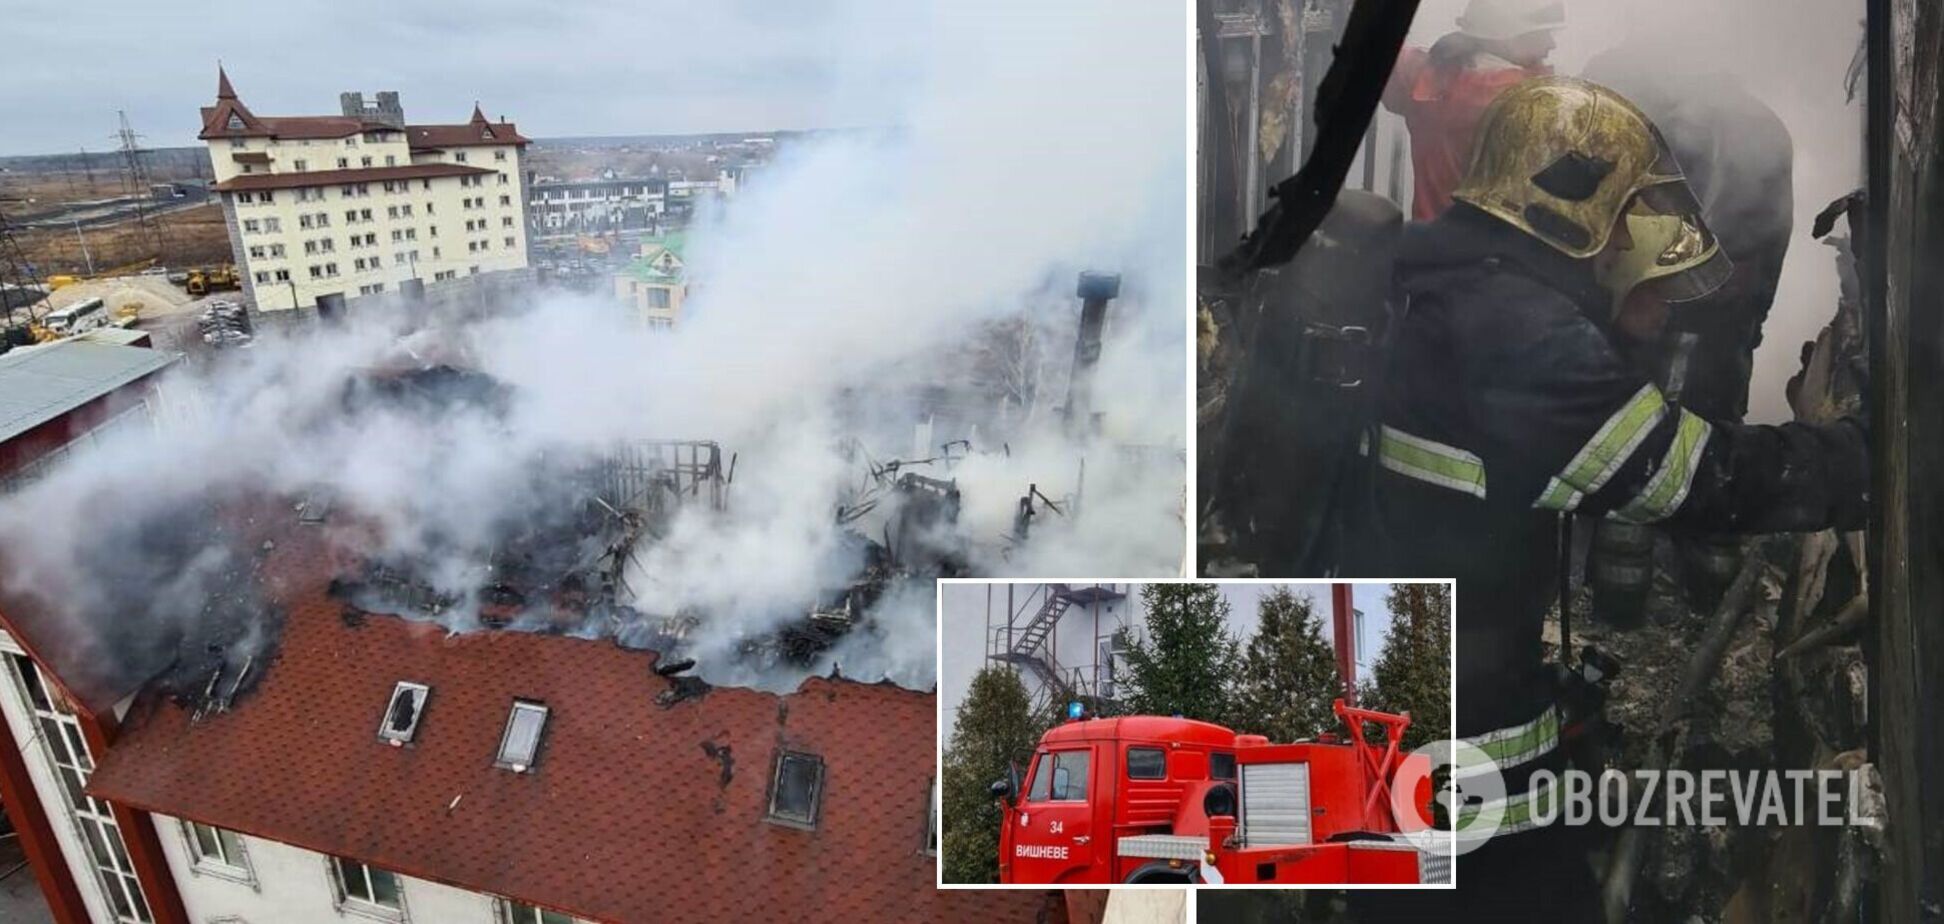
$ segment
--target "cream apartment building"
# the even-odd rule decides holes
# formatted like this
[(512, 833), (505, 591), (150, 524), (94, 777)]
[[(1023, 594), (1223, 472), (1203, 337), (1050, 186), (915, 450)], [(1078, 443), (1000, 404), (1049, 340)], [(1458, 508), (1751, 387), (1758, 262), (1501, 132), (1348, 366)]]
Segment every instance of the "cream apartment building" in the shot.
[(260, 312), (314, 307), (327, 314), (362, 296), (399, 292), (484, 274), (524, 271), (528, 264), (521, 156), (527, 141), (509, 121), (489, 121), (476, 105), (469, 121), (457, 124), (407, 124), (397, 92), (381, 92), (368, 104), (361, 93), (340, 94), (341, 114), (322, 116), (257, 116), (239, 98), (221, 69), (216, 105), (203, 108), (200, 139), (205, 140), (247, 299)]

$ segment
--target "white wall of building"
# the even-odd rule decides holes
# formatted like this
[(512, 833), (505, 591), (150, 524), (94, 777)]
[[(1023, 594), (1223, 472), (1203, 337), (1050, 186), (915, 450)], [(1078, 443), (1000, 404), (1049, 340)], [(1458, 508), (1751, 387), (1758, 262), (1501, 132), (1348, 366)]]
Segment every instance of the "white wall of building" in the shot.
[(528, 217), (536, 229), (547, 232), (596, 233), (617, 230), (642, 230), (665, 212), (665, 200), (660, 181), (643, 180), (622, 180), (597, 184), (538, 184), (530, 188), (531, 200), (528, 205)]
[[(225, 213), (234, 226), (237, 263), (258, 310), (272, 311), (314, 305), (319, 296), (342, 293), (349, 302), (375, 286), (390, 294), (412, 277), (428, 282), (527, 267), (527, 234), (521, 152), (516, 145), (467, 145), (413, 155), (399, 132), (388, 133), (389, 141), (367, 141), (364, 136), (321, 140), (211, 139), (209, 150), (216, 177), (294, 173), (336, 170), (339, 158), (359, 170), (370, 157), (373, 168), (431, 163), (457, 163), (495, 171), (473, 177), (444, 177), (395, 181), (391, 192), (378, 180), (355, 182), (348, 196), (342, 183), (272, 190), (266, 203), (260, 193), (222, 193)], [(233, 158), (236, 153), (265, 153), (272, 161), (243, 175)], [(322, 214), (324, 225), (304, 229), (303, 218)], [(312, 266), (326, 272), (334, 263), (336, 274), (312, 278)], [(306, 253), (306, 242), (316, 242), (318, 251)], [(357, 210), (360, 220), (347, 220), (349, 210)], [(467, 208), (468, 199), (484, 203)]]
[(1186, 920), (1187, 889), (1158, 890), (1144, 890), (1124, 889), (1111, 892), (1103, 918), (1103, 924), (1177, 924)]
[[(198, 870), (183, 824), (177, 819), (155, 815), (158, 834), (191, 921), (203, 924), (225, 921), (237, 924), (330, 924), (382, 920), (339, 908), (329, 859), (323, 854), (271, 840), (246, 836), (242, 838), (250, 872), (250, 882)], [(495, 924), (500, 921), (495, 900), (490, 896), (424, 880), (400, 876), (404, 910), (402, 920), (424, 924)]]

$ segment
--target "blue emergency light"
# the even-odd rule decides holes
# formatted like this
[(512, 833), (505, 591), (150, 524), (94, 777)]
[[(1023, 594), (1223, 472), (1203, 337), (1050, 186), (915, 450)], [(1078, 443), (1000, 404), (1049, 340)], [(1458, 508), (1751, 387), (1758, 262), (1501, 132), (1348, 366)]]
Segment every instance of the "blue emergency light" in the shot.
[(1079, 720), (1083, 717), (1084, 709), (1082, 702), (1074, 701), (1069, 703), (1067, 712), (1070, 720)]

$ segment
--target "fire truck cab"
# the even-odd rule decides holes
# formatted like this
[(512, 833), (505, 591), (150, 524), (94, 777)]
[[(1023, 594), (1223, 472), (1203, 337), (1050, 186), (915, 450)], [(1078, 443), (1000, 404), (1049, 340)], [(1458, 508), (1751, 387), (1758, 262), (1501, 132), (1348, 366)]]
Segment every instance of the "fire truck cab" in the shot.
[[(1421, 851), (1400, 836), (1389, 785), (1410, 762), (1419, 823), (1429, 818), (1429, 761), (1400, 753), (1399, 742), (1409, 717), (1349, 708), (1335, 704), (1352, 729), (1349, 741), (1330, 736), (1284, 745), (1201, 721), (1150, 716), (1071, 720), (1046, 732), (1025, 771), (992, 786), (1001, 807), (1000, 882), (1041, 884), (1184, 883), (1204, 882), (1324, 884), (1443, 882), (1448, 878), (1449, 857)], [(1380, 723), (1388, 730), (1384, 747), (1364, 742), (1365, 723)]]

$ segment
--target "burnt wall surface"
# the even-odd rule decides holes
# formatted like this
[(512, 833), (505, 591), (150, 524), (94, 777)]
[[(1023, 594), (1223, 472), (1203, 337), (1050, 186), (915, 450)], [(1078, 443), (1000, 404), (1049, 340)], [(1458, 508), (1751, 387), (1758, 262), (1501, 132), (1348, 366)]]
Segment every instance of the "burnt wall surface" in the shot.
[(1880, 893), (1880, 920), (1899, 922), (1931, 919), (1944, 903), (1944, 774), (1937, 771), (1944, 752), (1944, 625), (1937, 615), (1944, 598), (1944, 487), (1937, 475), (1944, 456), (1944, 312), (1944, 268), (1934, 257), (1944, 246), (1944, 155), (1938, 152), (1940, 82), (1944, 82), (1944, 10), (1922, 0), (1870, 0), (1869, 146), (1871, 229), (1880, 266), (1870, 273), (1872, 316), (1873, 422), (1876, 448), (1872, 572), (1875, 635), (1872, 748), (1883, 774), (1889, 818), (1888, 851)]

